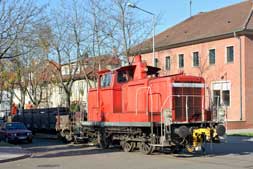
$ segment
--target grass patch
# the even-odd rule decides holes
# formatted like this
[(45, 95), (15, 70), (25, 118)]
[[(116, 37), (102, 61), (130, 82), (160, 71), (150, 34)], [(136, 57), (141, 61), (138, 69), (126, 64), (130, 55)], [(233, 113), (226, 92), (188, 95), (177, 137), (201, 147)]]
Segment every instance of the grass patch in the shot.
[(240, 136), (253, 137), (253, 133), (237, 133), (233, 134), (229, 134), (229, 136)]

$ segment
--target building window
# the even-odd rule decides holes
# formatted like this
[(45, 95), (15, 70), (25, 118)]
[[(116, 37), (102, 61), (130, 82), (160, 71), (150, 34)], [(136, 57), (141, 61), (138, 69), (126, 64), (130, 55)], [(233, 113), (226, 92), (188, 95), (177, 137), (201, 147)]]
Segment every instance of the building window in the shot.
[(194, 67), (198, 67), (199, 65), (199, 52), (193, 52), (193, 65)]
[(68, 67), (64, 66), (62, 69), (62, 75), (69, 75), (69, 71)]
[(215, 49), (210, 49), (209, 52), (209, 65), (211, 65), (215, 64), (216, 60), (216, 54)]
[(179, 62), (179, 68), (183, 68), (184, 66), (184, 54), (179, 54), (178, 58)]
[(230, 82), (216, 82), (214, 83), (213, 84), (213, 102), (214, 106), (220, 107), (221, 105), (224, 106), (230, 106), (230, 101), (231, 103), (230, 96), (231, 98), (231, 93), (230, 88), (231, 90), (231, 86)]
[(171, 68), (171, 60), (170, 56), (167, 56), (165, 59), (165, 68), (166, 70), (170, 70)]
[(154, 58), (154, 66), (157, 67), (158, 67), (158, 62), (159, 62), (158, 58)]
[(214, 90), (213, 93), (213, 104), (218, 107), (222, 105), (225, 106), (230, 106), (230, 90)]
[(214, 90), (213, 93), (213, 105), (219, 107), (220, 105), (220, 90)]
[(227, 46), (227, 55), (226, 60), (227, 58), (227, 63), (230, 63), (234, 61), (234, 47), (233, 46), (229, 46), (228, 48)]
[(222, 93), (222, 101), (225, 106), (230, 106), (230, 90), (223, 90)]

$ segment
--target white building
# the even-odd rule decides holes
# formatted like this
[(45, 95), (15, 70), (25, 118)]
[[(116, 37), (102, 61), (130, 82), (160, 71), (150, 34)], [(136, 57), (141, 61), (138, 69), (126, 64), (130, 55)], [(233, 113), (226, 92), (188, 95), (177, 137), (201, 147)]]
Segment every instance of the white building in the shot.
[(9, 110), (10, 108), (10, 93), (9, 93), (5, 91), (4, 90), (1, 94), (0, 105), (0, 118), (4, 116), (6, 113), (7, 112), (11, 111)]

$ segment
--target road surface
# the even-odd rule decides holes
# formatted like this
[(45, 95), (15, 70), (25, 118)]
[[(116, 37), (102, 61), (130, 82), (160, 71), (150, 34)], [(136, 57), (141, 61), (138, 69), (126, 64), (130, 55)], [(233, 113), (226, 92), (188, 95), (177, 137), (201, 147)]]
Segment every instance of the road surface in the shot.
[(44, 139), (40, 138), (34, 139), (33, 144), (22, 144), (23, 147), (33, 153), (32, 157), (30, 158), (13, 162), (0, 164), (0, 169), (69, 169), (173, 169), (177, 168), (197, 169), (201, 168), (208, 169), (253, 169), (253, 138), (241, 137), (228, 137), (227, 142), (214, 146), (212, 152), (210, 149), (210, 145), (207, 145), (207, 151), (208, 155), (204, 156), (199, 154), (194, 154), (194, 155), (182, 153), (178, 154), (165, 154), (160, 152), (156, 152), (152, 155), (144, 155), (137, 151), (136, 152), (128, 153), (123, 152), (118, 148), (114, 148), (103, 150), (93, 147), (82, 145), (64, 144), (55, 139)]

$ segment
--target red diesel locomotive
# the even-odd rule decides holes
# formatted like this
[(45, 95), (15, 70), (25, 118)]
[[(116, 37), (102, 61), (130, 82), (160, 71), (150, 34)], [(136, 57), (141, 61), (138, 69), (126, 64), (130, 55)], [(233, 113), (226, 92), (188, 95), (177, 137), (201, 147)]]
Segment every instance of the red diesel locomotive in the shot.
[(225, 127), (219, 122), (213, 119), (210, 111), (205, 111), (205, 86), (204, 79), (200, 77), (184, 75), (184, 73), (167, 76), (158, 77), (159, 68), (149, 66), (141, 60), (141, 56), (136, 56), (132, 65), (126, 66), (113, 70), (105, 70), (98, 72), (98, 88), (90, 89), (88, 95), (88, 121), (82, 123), (84, 130), (88, 137), (97, 141), (101, 148), (105, 148), (114, 144), (120, 144), (125, 152), (129, 152), (137, 148), (146, 154), (152, 153), (155, 148), (169, 148), (173, 152), (185, 148), (189, 151), (200, 150), (204, 141), (211, 142), (219, 142), (219, 136), (225, 135)]

